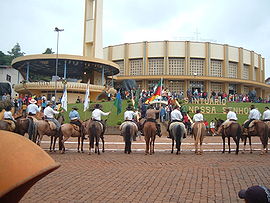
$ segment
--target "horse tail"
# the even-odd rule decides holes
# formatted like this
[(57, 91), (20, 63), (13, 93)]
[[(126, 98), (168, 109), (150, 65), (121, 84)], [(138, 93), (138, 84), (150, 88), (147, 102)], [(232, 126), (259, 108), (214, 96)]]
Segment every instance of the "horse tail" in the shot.
[(63, 148), (62, 143), (63, 139), (62, 126), (59, 131), (59, 150), (62, 150), (62, 146)]
[(125, 133), (124, 137), (125, 135), (125, 141), (126, 143), (130, 141), (131, 141), (131, 131), (130, 133), (131, 129), (131, 127), (129, 124), (127, 126), (126, 124), (125, 131), (124, 135)]
[(176, 128), (176, 146), (177, 150), (180, 150), (181, 139), (182, 135), (182, 130), (180, 125), (177, 125)]
[(93, 148), (94, 148), (94, 141), (95, 137), (97, 137), (96, 129), (97, 131), (95, 124), (93, 124), (92, 126), (91, 124), (90, 133), (90, 147)]
[(269, 131), (268, 133), (268, 127), (266, 123), (263, 124), (265, 124), (264, 133), (262, 141), (263, 146), (265, 149), (268, 144), (268, 135)]
[(243, 140), (242, 130), (241, 125), (237, 123), (237, 130), (236, 134), (237, 132), (236, 136), (237, 140), (241, 140), (239, 139)]

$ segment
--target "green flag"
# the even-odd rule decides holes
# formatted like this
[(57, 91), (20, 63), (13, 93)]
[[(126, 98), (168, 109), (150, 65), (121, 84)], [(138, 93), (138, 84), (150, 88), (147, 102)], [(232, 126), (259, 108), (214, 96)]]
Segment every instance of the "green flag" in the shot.
[(122, 101), (120, 92), (118, 92), (116, 96), (116, 98), (114, 102), (114, 105), (117, 109), (117, 115), (121, 113), (122, 111)]

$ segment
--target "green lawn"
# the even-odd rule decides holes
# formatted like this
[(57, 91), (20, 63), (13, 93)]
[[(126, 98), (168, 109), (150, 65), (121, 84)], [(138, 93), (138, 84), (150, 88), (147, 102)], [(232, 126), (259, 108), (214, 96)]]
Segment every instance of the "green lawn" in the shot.
[[(253, 104), (257, 107), (262, 114), (266, 105), (270, 106), (269, 104), (255, 103), (243, 103), (229, 102), (225, 105), (212, 105), (190, 104), (186, 104), (184, 105), (186, 109), (190, 111), (189, 115), (192, 117), (197, 108), (201, 108), (205, 119), (209, 122), (213, 119), (216, 118), (226, 119), (226, 114), (223, 113), (223, 108), (228, 107), (233, 108), (236, 112), (240, 123), (242, 123), (247, 119), (250, 105)], [(127, 106), (128, 105), (127, 100), (123, 100), (122, 111), (118, 116), (116, 113), (116, 108), (113, 104), (113, 101), (109, 102), (100, 102), (100, 103), (103, 107), (103, 111), (106, 112), (111, 111), (112, 113), (108, 116), (103, 117), (103, 119), (108, 118), (107, 122), (109, 126), (116, 126), (118, 123), (123, 121), (123, 115), (125, 110)], [(78, 111), (80, 115), (82, 120), (85, 120), (90, 118), (91, 116), (91, 112), (89, 108), (86, 112), (83, 112), (83, 104), (69, 104), (68, 106), (68, 110), (69, 111), (65, 113), (64, 112), (66, 122), (70, 121), (69, 120), (68, 117), (68, 112), (69, 112), (71, 111), (72, 106), (76, 106), (80, 109)], [(91, 106), (94, 104), (92, 103), (89, 105)]]

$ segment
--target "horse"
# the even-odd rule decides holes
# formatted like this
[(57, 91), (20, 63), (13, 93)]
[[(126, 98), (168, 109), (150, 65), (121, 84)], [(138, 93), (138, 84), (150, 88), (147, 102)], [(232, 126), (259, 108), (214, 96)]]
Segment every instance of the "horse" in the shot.
[(251, 136), (259, 136), (262, 144), (261, 149), (261, 153), (259, 154), (263, 155), (266, 151), (267, 154), (268, 150), (268, 142), (269, 130), (268, 125), (264, 122), (260, 120), (256, 120), (252, 122), (253, 124), (253, 126), (249, 128), (248, 127), (247, 133), (244, 128), (243, 130), (244, 148), (243, 153), (244, 153), (246, 145), (246, 141), (248, 137), (249, 138), (250, 152), (251, 153), (252, 153), (251, 140)]
[[(192, 133), (194, 137), (195, 143), (195, 154), (200, 155), (203, 153), (202, 147), (202, 143), (205, 135), (206, 133), (206, 128), (203, 122), (196, 122), (193, 124)], [(200, 149), (198, 149), (198, 145), (200, 144)]]
[(184, 135), (185, 131), (185, 125), (183, 123), (179, 122), (174, 122), (170, 125), (169, 129), (172, 140), (172, 148), (171, 153), (173, 153), (174, 147), (174, 142), (176, 142), (176, 147), (177, 151), (176, 154), (179, 154), (180, 153), (181, 141)]
[(232, 137), (236, 144), (236, 150), (235, 154), (238, 154), (239, 152), (239, 146), (240, 138), (242, 138), (242, 128), (240, 124), (236, 122), (232, 122), (228, 127), (226, 126), (221, 126), (224, 121), (220, 119), (216, 119), (216, 129), (218, 133), (222, 136), (223, 144), (223, 149), (222, 153), (225, 153), (225, 139), (227, 136), (228, 140), (229, 152), (227, 153), (231, 153), (230, 142), (230, 137)]
[[(27, 133), (29, 137), (29, 139), (33, 141), (34, 142), (36, 141), (33, 139), (31, 139), (31, 135), (30, 137), (28, 130), (29, 130), (29, 125), (31, 121), (29, 121), (29, 118), (18, 117), (16, 120), (16, 125), (15, 132), (23, 136)], [(32, 138), (37, 136), (33, 135), (32, 136)]]
[(131, 152), (131, 145), (134, 138), (137, 135), (138, 129), (135, 123), (131, 121), (126, 121), (122, 123), (120, 127), (121, 133), (121, 134), (123, 137), (125, 144), (125, 148), (124, 153), (126, 153), (130, 154)]
[(9, 123), (5, 122), (4, 120), (0, 120), (0, 130), (10, 131), (10, 127)]
[[(79, 127), (77, 126), (75, 127), (78, 128), (78, 129), (75, 129), (74, 126), (75, 124), (66, 123), (66, 124), (61, 125), (61, 136), (59, 140), (60, 143), (61, 141), (62, 149), (61, 153), (65, 153), (65, 148), (64, 143), (71, 137), (77, 137), (78, 139), (78, 144), (77, 151), (79, 154), (80, 150), (80, 139), (83, 143), (84, 136), (83, 131), (84, 133), (83, 126), (82, 124), (81, 128), (83, 128), (79, 131)], [(83, 144), (81, 146), (81, 151), (83, 154)]]
[[(143, 133), (145, 138), (146, 144), (146, 146), (145, 155), (150, 154), (150, 155), (154, 154), (154, 144), (157, 132), (156, 123), (150, 121), (146, 121), (143, 128)], [(150, 148), (150, 152), (149, 154), (149, 150)]]
[[(55, 147), (56, 141), (58, 137), (58, 133), (57, 132), (56, 127), (55, 125), (53, 130), (52, 128), (48, 121), (44, 120), (37, 120), (36, 124), (37, 126), (37, 140), (36, 144), (40, 146), (43, 136), (46, 135), (50, 137), (51, 138), (50, 147), (50, 152), (52, 152), (52, 151), (56, 152)], [(59, 140), (59, 150), (63, 149), (62, 148), (61, 142)], [(62, 130), (58, 131), (61, 132), (61, 131)]]
[[(102, 124), (98, 121), (90, 120), (88, 120), (86, 124), (86, 133), (88, 134), (89, 138), (89, 156), (91, 153), (91, 149), (95, 148), (95, 153), (99, 153), (97, 154), (100, 155), (99, 146), (99, 142), (101, 138), (102, 140), (103, 145), (102, 152), (104, 152), (104, 137), (102, 136), (103, 128)], [(94, 144), (95, 142), (95, 146), (94, 148)]]

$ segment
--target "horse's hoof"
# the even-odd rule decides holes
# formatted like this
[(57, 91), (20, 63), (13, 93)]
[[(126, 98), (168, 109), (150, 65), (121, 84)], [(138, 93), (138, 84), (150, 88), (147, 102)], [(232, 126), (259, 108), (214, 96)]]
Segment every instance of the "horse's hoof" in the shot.
[(224, 152), (226, 151), (222, 151), (222, 154), (226, 153)]
[(84, 151), (81, 151), (81, 153), (84, 153)]
[(49, 150), (49, 152), (52, 152), (52, 150)]
[(56, 152), (56, 150), (53, 150), (53, 152)]
[(171, 154), (173, 154), (173, 151), (171, 151)]
[(254, 152), (250, 151), (250, 155), (251, 154)]
[(103, 154), (105, 151), (106, 150), (102, 150)]
[(61, 154), (64, 154), (66, 152), (62, 151), (61, 150)]
[(77, 152), (78, 153), (80, 153), (79, 149)]
[(244, 154), (246, 152), (243, 151), (240, 153)]
[(91, 155), (90, 151), (89, 153), (88, 151), (88, 155)]
[(127, 152), (128, 151), (124, 151), (125, 155)]

